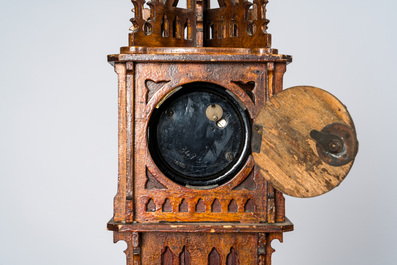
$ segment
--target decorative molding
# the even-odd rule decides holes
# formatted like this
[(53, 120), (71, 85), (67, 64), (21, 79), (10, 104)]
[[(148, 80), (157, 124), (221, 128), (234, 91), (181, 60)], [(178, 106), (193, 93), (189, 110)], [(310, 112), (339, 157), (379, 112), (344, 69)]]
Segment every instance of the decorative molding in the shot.
[(253, 102), (255, 105), (255, 93), (253, 92), (255, 88), (256, 85), (254, 81), (245, 82), (241, 81), (230, 81), (233, 83), (237, 85), (242, 89), (243, 89)]
[(146, 172), (147, 180), (145, 184), (145, 189), (150, 190), (158, 189), (161, 190), (168, 189), (163, 185), (152, 175), (148, 169), (146, 169)]
[(155, 93), (161, 88), (165, 85), (171, 81), (154, 81), (150, 79), (148, 79), (145, 81), (145, 85), (147, 89), (146, 103), (148, 103)]
[(233, 189), (234, 190), (241, 190), (245, 189), (249, 191), (252, 191), (257, 189), (257, 186), (255, 180), (254, 169), (252, 169), (251, 173), (248, 175), (246, 179), (241, 182), (238, 186)]

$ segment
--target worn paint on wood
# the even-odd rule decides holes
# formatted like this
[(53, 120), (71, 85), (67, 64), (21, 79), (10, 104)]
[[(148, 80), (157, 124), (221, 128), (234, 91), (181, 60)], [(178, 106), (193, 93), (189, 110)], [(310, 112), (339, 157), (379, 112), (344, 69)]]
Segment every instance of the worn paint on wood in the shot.
[(260, 153), (253, 153), (256, 165), (260, 167), (261, 174), (277, 189), (286, 194), (297, 197), (312, 197), (320, 195), (333, 189), (341, 183), (351, 168), (353, 161), (343, 166), (333, 166), (324, 162), (318, 155), (315, 140), (309, 135), (312, 130), (320, 131), (329, 124), (338, 123), (344, 124), (351, 128), (355, 138), (354, 124), (345, 106), (337, 99), (326, 91), (313, 87), (302, 86), (288, 89), (277, 94), (270, 99), (259, 114), (255, 122), (263, 127), (261, 149)]

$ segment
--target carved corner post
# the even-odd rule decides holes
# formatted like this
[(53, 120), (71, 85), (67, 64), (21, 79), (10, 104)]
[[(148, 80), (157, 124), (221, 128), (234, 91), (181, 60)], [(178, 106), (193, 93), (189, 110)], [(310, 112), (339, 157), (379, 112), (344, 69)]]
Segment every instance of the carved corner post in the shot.
[(127, 121), (126, 112), (127, 108), (126, 97), (126, 70), (125, 63), (116, 63), (114, 66), (116, 72), (118, 76), (118, 107), (119, 105), (118, 114), (118, 133), (119, 131), (118, 140), (118, 182), (117, 193), (114, 199), (114, 213), (113, 220), (116, 222), (125, 222), (126, 212), (126, 203), (127, 164), (127, 158), (128, 148), (126, 139), (127, 131)]
[(114, 200), (114, 213), (113, 220), (116, 222), (131, 222), (133, 219), (133, 205), (132, 201), (133, 195), (133, 180), (132, 176), (133, 168), (133, 129), (132, 122), (134, 113), (133, 100), (134, 95), (133, 84), (134, 75), (133, 74), (133, 62), (118, 62), (114, 64), (114, 69), (118, 76), (118, 132), (118, 158), (118, 190)]
[[(342, 106), (336, 104), (338, 114), (323, 103), (333, 101), (317, 89), (308, 87), (293, 89), (293, 96), (283, 91), (283, 76), (293, 57), (279, 54), (277, 50), (271, 48), (271, 35), (267, 33), (266, 0), (240, 1), (227, 0), (219, 2), (220, 8), (211, 8), (209, 0), (186, 0), (186, 8), (178, 8), (178, 0), (151, 1), (132, 0), (134, 13), (128, 47), (122, 47), (119, 54), (109, 55), (108, 60), (114, 67), (118, 76), (119, 102), (119, 163), (118, 190), (114, 200), (114, 215), (107, 228), (114, 232), (114, 241), (124, 240), (127, 244), (127, 265), (147, 265), (156, 264), (169, 265), (184, 264), (271, 265), (271, 256), (274, 251), (270, 243), (275, 239), (282, 241), (284, 232), (293, 231), (293, 224), (285, 217), (285, 200), (283, 194), (304, 197), (315, 196), (336, 186), (350, 167), (356, 151), (354, 128)], [(302, 120), (297, 128), (289, 127), (295, 119), (316, 116), (316, 121)], [(319, 124), (318, 120), (329, 122), (333, 120), (347, 125), (335, 125)], [(313, 169), (301, 167), (305, 164), (313, 167), (320, 177), (313, 176)], [(312, 101), (317, 108), (309, 107)], [(321, 105), (325, 111), (316, 110)], [(327, 180), (326, 188), (321, 185)], [(324, 161), (333, 164), (328, 167)], [(334, 169), (335, 163), (341, 166)]]
[(141, 261), (140, 256), (139, 233), (135, 232), (129, 233), (115, 232), (113, 233), (114, 239), (114, 243), (116, 243), (121, 240), (125, 241), (127, 245), (127, 249), (123, 252), (126, 254), (127, 265), (138, 265), (142, 264)]

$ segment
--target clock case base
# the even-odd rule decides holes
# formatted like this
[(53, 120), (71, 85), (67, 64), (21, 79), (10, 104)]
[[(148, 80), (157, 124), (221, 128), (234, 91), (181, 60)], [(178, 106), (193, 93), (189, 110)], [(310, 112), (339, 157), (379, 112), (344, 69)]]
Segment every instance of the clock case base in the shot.
[(108, 229), (114, 232), (114, 243), (123, 240), (127, 243), (127, 248), (125, 252), (127, 256), (127, 265), (154, 264), (162, 264), (166, 265), (181, 264), (223, 264), (234, 265), (238, 264), (253, 265), (262, 265), (271, 264), (271, 258), (272, 254), (275, 250), (271, 247), (272, 240), (277, 239), (281, 242), (283, 241), (283, 232), (293, 231), (293, 224), (287, 219), (286, 222), (271, 224), (262, 224), (214, 223), (189, 223), (129, 224), (116, 223), (112, 219), (108, 224)]

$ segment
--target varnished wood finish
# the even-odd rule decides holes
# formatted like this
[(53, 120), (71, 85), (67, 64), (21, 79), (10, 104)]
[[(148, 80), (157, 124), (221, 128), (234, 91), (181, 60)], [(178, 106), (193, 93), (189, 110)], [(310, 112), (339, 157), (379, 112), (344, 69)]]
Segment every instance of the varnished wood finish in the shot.
[[(201, 63), (188, 63), (183, 60), (191, 61), (190, 55), (182, 57), (173, 56), (173, 61), (158, 63), (154, 60), (150, 62), (140, 61), (141, 53), (125, 58), (118, 57), (115, 66), (124, 63), (130, 67), (130, 73), (134, 73), (134, 82), (128, 81), (133, 79), (127, 75), (119, 77), (126, 79), (125, 95), (134, 95), (135, 101), (130, 101), (127, 96), (122, 100), (140, 116), (129, 116), (131, 120), (125, 118), (133, 112), (124, 106), (122, 110), (128, 114), (121, 113), (121, 120), (129, 130), (121, 130), (120, 139), (126, 139), (121, 143), (134, 139), (133, 150), (133, 158), (127, 155), (120, 156), (120, 163), (128, 165), (135, 170), (134, 174), (130, 172), (120, 179), (120, 183), (126, 183), (125, 187), (120, 187), (120, 191), (134, 199), (133, 203), (128, 200), (125, 204), (128, 215), (123, 221), (155, 222), (162, 221), (224, 221), (257, 222), (283, 220), (284, 206), (283, 200), (276, 208), (274, 192), (270, 196), (271, 203), (267, 202), (267, 183), (256, 172), (252, 159), (248, 159), (246, 165), (234, 179), (222, 186), (209, 191), (191, 189), (177, 185), (164, 176), (157, 168), (149, 155), (146, 138), (148, 121), (151, 113), (161, 99), (165, 96), (174, 88), (181, 84), (203, 80), (221, 85), (233, 93), (247, 108), (253, 120), (269, 96), (283, 85), (276, 81), (276, 76), (283, 76), (285, 67), (280, 67), (281, 71), (276, 70), (274, 65), (285, 64), (290, 60), (276, 55), (268, 54), (256, 57), (256, 62), (241, 63), (240, 60), (249, 59), (239, 53), (226, 56), (231, 63), (214, 62), (213, 58), (204, 59)], [(233, 200), (236, 204), (238, 209), (229, 211), (228, 206)], [(205, 205), (203, 210), (196, 211), (196, 207), (200, 200)], [(219, 201), (220, 209), (213, 210), (212, 205), (215, 200)], [(252, 174), (250, 185), (241, 184)], [(245, 90), (245, 84), (253, 83), (251, 91)], [(184, 199), (186, 203), (182, 212), (179, 206)], [(250, 199), (250, 208), (246, 210), (246, 204)], [(271, 88), (267, 84), (267, 80), (271, 80)], [(134, 180), (126, 177), (135, 175)], [(274, 60), (269, 68), (269, 60)], [(150, 200), (150, 210), (146, 210)], [(202, 55), (208, 54), (204, 50)], [(133, 124), (128, 127), (129, 121)], [(154, 54), (152, 59), (157, 59)], [(167, 200), (166, 208), (163, 207)], [(123, 79), (119, 83), (124, 84)]]
[(286, 221), (269, 224), (270, 223), (256, 223), (248, 224), (233, 222), (234, 223), (228, 222), (215, 223), (211, 222), (187, 223), (174, 222), (170, 223), (129, 223), (131, 224), (115, 222), (114, 220), (110, 220), (107, 226), (109, 230), (117, 232), (171, 232), (175, 231), (182, 232), (195, 232), (224, 233), (228, 232), (233, 233), (253, 233), (257, 232), (264, 233), (279, 233), (291, 231), (293, 230), (293, 225), (287, 218)]
[[(108, 224), (108, 229), (114, 230), (116, 240), (125, 240), (129, 246), (126, 251), (128, 264), (157, 264), (162, 261), (177, 265), (180, 260), (179, 252), (158, 243), (148, 233), (162, 232), (166, 241), (176, 237), (180, 241), (187, 235), (194, 240), (206, 241), (214, 245), (227, 242), (226, 238), (241, 237), (233, 234), (244, 233), (257, 240), (256, 246), (251, 246), (242, 252), (231, 238), (227, 247), (216, 247), (224, 264), (229, 254), (229, 261), (238, 260), (239, 264), (268, 264), (272, 251), (265, 241), (293, 229), (292, 223), (285, 223), (285, 206), (284, 197), (267, 182), (259, 172), (251, 156), (245, 165), (233, 179), (221, 186), (208, 190), (193, 189), (173, 183), (158, 170), (148, 151), (147, 140), (147, 128), (151, 113), (166, 95), (181, 84), (198, 81), (204, 81), (214, 83), (226, 88), (246, 107), (252, 120), (255, 120), (265, 102), (275, 93), (282, 90), (282, 77), (285, 71), (285, 65), (291, 61), (291, 57), (268, 52), (275, 50), (220, 48), (203, 49), (189, 48), (190, 53), (184, 53), (182, 48), (143, 49), (138, 53), (132, 53), (109, 56), (109, 61), (121, 70), (119, 77), (119, 94), (120, 148), (119, 161), (120, 165), (119, 186), (115, 201), (115, 219)], [(208, 261), (208, 253), (199, 255), (188, 248), (192, 264), (203, 264), (202, 259)], [(261, 241), (260, 233), (265, 239), (262, 252), (257, 250)], [(173, 225), (164, 222), (186, 222)], [(132, 247), (144, 243), (145, 248)], [(245, 253), (252, 255), (250, 259), (244, 258)], [(238, 254), (231, 254), (231, 247)], [(157, 261), (149, 259), (156, 256)], [(148, 248), (151, 244), (158, 247)], [(218, 234), (215, 238), (211, 233)], [(207, 223), (213, 221), (222, 223)], [(197, 232), (202, 236), (196, 237)], [(193, 226), (187, 223), (197, 224)]]
[(327, 92), (318, 88), (302, 86), (290, 88), (277, 94), (269, 100), (254, 122), (263, 126), (262, 144), (260, 153), (253, 153), (256, 165), (260, 168), (261, 174), (277, 189), (286, 194), (297, 197), (311, 197), (320, 195), (331, 190), (341, 183), (351, 168), (353, 161), (343, 166), (333, 166), (326, 163), (320, 158), (317, 152), (315, 140), (309, 135), (312, 130), (320, 131), (329, 124), (338, 123), (344, 124), (350, 127), (354, 133), (351, 137), (355, 139), (354, 124), (345, 106), (337, 99)]
[(225, 0), (219, 2), (220, 8), (210, 9), (210, 1), (208, 0), (206, 8), (204, 12), (204, 46), (209, 47), (271, 47), (271, 35), (267, 33), (267, 25), (270, 21), (266, 19), (266, 7), (268, 0), (241, 1)]
[(118, 122), (119, 120), (118, 129), (118, 154), (119, 158), (118, 171), (118, 192), (114, 199), (114, 221), (124, 221), (126, 217), (126, 191), (127, 171), (128, 173), (127, 166), (128, 154), (129, 152), (126, 139), (127, 133), (127, 122), (126, 113), (127, 107), (126, 97), (127, 99), (126, 90), (126, 68), (125, 63), (117, 63), (114, 65), (116, 74), (118, 75), (118, 98), (119, 100), (118, 105), (119, 109), (118, 114), (119, 112)]
[[(145, 0), (132, 0), (134, 7), (133, 11), (134, 16), (131, 20), (132, 25), (129, 37), (129, 46), (142, 46), (173, 47), (180, 47), (199, 46), (200, 36), (197, 39), (196, 30), (197, 26), (196, 11), (202, 11), (199, 5), (197, 8), (193, 0), (187, 0), (187, 8), (180, 8), (176, 7), (178, 1), (173, 0), (157, 1), (153, 1), (147, 2), (145, 7)], [(196, 4), (200, 5), (200, 1)]]
[(183, 264), (180, 260), (182, 255), (184, 264), (198, 265), (207, 264), (224, 264), (228, 262), (237, 262), (230, 265), (271, 265), (271, 256), (275, 250), (271, 247), (271, 243), (275, 238), (282, 242), (283, 238), (282, 233), (262, 233), (257, 231), (251, 232), (229, 232), (225, 233), (213, 232), (179, 232), (174, 230), (173, 232), (169, 233), (150, 231), (144, 233), (134, 232), (114, 232), (114, 243), (123, 240), (127, 243), (126, 256), (127, 254), (127, 265), (152, 264), (178, 265)]
[(293, 225), (285, 216), (285, 201), (282, 193), (276, 190), (262, 175), (255, 163), (253, 156), (249, 155), (239, 172), (229, 181), (219, 186), (208, 189), (200, 189), (178, 185), (166, 177), (156, 165), (148, 150), (148, 124), (153, 111), (179, 86), (193, 82), (209, 82), (225, 88), (247, 112), (253, 124), (266, 101), (282, 89), (282, 80), (288, 63), (292, 61), (291, 56), (278, 54), (277, 50), (271, 48), (271, 36), (267, 33), (266, 0), (240, 1), (219, 1), (220, 8), (211, 8), (208, 0), (187, 0), (187, 8), (178, 8), (178, 0), (150, 1), (132, 0), (134, 14), (128, 46), (120, 48), (120, 54), (108, 56), (108, 60), (115, 68), (119, 82), (119, 166), (118, 189), (114, 202), (114, 215), (107, 228), (114, 232), (114, 242), (124, 240), (127, 244), (127, 265), (149, 265), (153, 264), (172, 265), (216, 265), (220, 264), (235, 265), (271, 265), (271, 256), (274, 251), (270, 243), (275, 239), (282, 241), (282, 232), (293, 231)]
[[(111, 63), (119, 61), (148, 61), (151, 59), (158, 62), (190, 61), (191, 62), (231, 62), (235, 61), (246, 62), (283, 62), (288, 63), (292, 62), (292, 57), (289, 55), (278, 54), (277, 49), (263, 48), (215, 48), (205, 47), (201, 48), (191, 47), (139, 47), (134, 46), (130, 47), (121, 47), (121, 54), (109, 55), (107, 60)], [(278, 67), (274, 64), (269, 70), (273, 71)]]
[[(203, 220), (214, 221), (221, 221), (225, 220), (247, 222), (258, 222), (266, 220), (266, 205), (265, 200), (257, 200), (265, 194), (266, 185), (260, 176), (256, 176), (257, 187), (256, 191), (240, 190), (233, 190), (253, 171), (253, 160), (249, 159), (246, 165), (235, 178), (226, 184), (210, 191), (183, 187), (172, 182), (160, 172), (148, 153), (147, 138), (146, 139), (149, 118), (152, 111), (161, 99), (178, 85), (203, 80), (220, 85), (230, 90), (242, 101), (245, 106), (249, 106), (253, 117), (258, 110), (244, 91), (229, 81), (240, 80), (244, 82), (254, 81), (258, 86), (257, 100), (259, 104), (263, 104), (265, 97), (264, 93), (260, 94), (265, 88), (261, 87), (264, 76), (264, 66), (259, 64), (248, 67), (243, 64), (222, 64), (214, 63), (210, 64), (170, 63), (144, 63), (136, 65), (136, 92), (135, 108), (137, 112), (142, 113), (142, 118), (135, 120), (136, 139), (135, 146), (135, 158), (137, 162), (135, 168), (135, 176), (143, 176), (136, 179), (135, 189), (136, 195), (135, 205), (138, 209), (135, 220), (140, 222), (177, 221), (189, 221), (194, 222)], [(170, 81), (157, 91), (152, 98), (148, 100), (144, 81), (148, 79), (158, 82), (166, 80)], [(145, 173), (147, 169), (167, 189), (159, 190), (147, 190), (143, 188), (146, 181)], [(161, 213), (161, 206), (167, 198), (171, 200), (173, 211), (169, 213)], [(150, 198), (155, 199), (156, 209), (155, 213), (144, 211), (145, 206)], [(236, 213), (228, 213), (227, 206), (233, 199), (237, 202), (239, 209)], [(245, 212), (244, 206), (250, 198), (256, 206), (256, 211)], [(199, 199), (203, 200), (206, 210), (200, 214), (194, 210)], [(178, 211), (182, 200), (186, 200), (188, 207), (187, 212)], [(213, 208), (214, 202), (220, 206), (220, 208)], [(257, 75), (255, 71), (260, 71)]]
[(147, 2), (145, 7), (145, 0), (132, 0), (133, 6), (133, 18), (130, 20), (132, 24), (130, 30), (132, 31), (129, 35), (129, 46), (174, 47), (252, 47), (269, 48), (271, 45), (271, 35), (267, 33), (267, 25), (270, 21), (266, 19), (266, 10), (267, 0), (240, 1), (226, 0), (219, 1), (220, 8), (210, 8), (210, 0), (187, 0), (186, 8), (177, 8), (178, 0), (166, 0), (162, 1), (158, 0)]
[[(120, 48), (120, 54), (109, 55), (108, 60), (114, 67), (118, 76), (119, 114), (119, 142), (118, 189), (114, 201), (114, 216), (107, 226), (114, 234), (114, 242), (124, 240), (127, 244), (127, 265), (149, 265), (153, 264), (170, 265), (271, 265), (272, 248), (271, 243), (275, 238), (282, 242), (284, 232), (293, 231), (293, 224), (285, 217), (285, 201), (283, 193), (298, 197), (310, 197), (319, 195), (334, 188), (344, 179), (353, 162), (335, 165), (334, 157), (328, 158), (328, 152), (318, 151), (326, 145), (319, 146), (310, 135), (312, 130), (320, 131), (332, 122), (344, 126), (354, 134), (354, 141), (349, 140), (353, 148), (350, 154), (355, 156), (357, 143), (353, 124), (345, 107), (336, 99), (324, 91), (311, 87), (298, 87), (282, 92), (286, 65), (292, 61), (292, 56), (278, 54), (277, 50), (271, 48), (271, 36), (267, 31), (266, 7), (269, 0), (218, 0), (219, 8), (211, 8), (209, 0), (186, 0), (186, 8), (180, 8), (177, 0), (132, 0), (133, 7), (128, 46)], [(170, 95), (181, 86), (192, 82), (208, 82), (223, 87), (246, 110), (253, 125), (252, 152), (240, 169), (229, 181), (219, 186), (201, 188), (178, 185), (165, 176), (157, 166), (148, 149), (148, 126), (152, 113)]]

